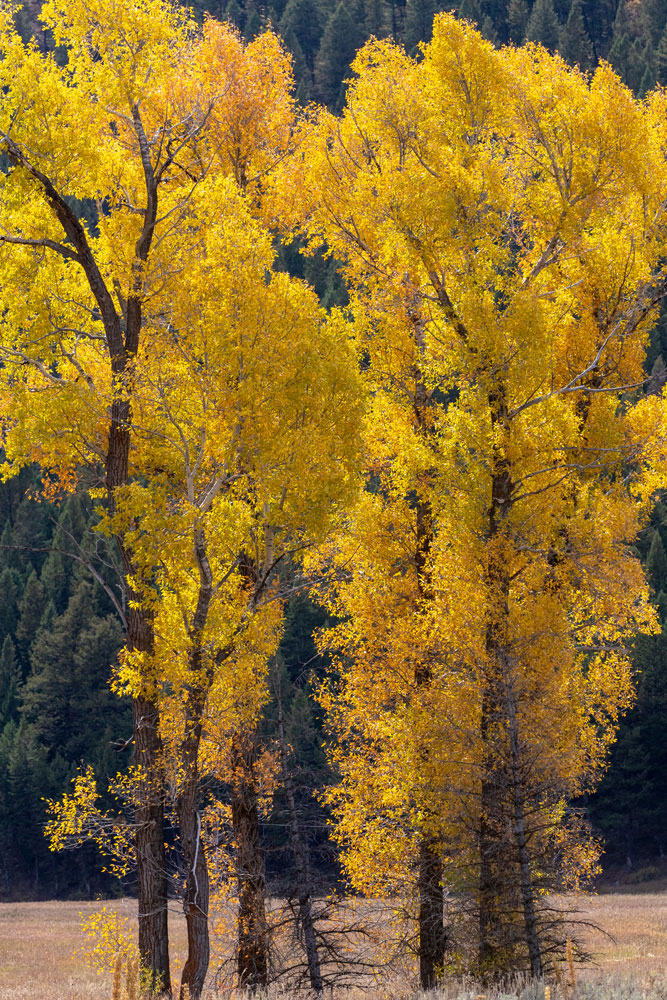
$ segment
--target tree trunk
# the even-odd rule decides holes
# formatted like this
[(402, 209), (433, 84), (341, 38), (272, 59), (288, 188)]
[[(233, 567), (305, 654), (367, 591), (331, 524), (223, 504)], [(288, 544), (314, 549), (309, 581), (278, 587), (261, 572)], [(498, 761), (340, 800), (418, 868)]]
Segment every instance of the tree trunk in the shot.
[[(441, 850), (435, 839), (429, 833), (422, 831), (419, 850), (418, 890), (419, 904), (418, 914), (420, 982), (424, 990), (434, 989), (442, 978), (447, 944), (447, 934), (444, 924), (444, 892)], [(426, 471), (419, 485), (421, 492), (416, 503), (416, 534), (415, 565), (420, 602), (425, 612), (435, 599), (430, 562), (434, 538), (433, 512), (429, 494), (433, 487), (434, 472)], [(433, 416), (431, 410), (431, 399), (421, 371), (416, 365), (414, 407), (417, 424), (423, 437), (427, 439), (433, 432)], [(432, 664), (427, 660), (418, 665), (415, 671), (415, 683), (418, 690), (428, 688), (433, 680)], [(417, 312), (413, 318), (415, 342), (420, 353), (424, 351), (423, 317)], [(429, 751), (425, 745), (419, 750), (426, 763)]]
[(492, 722), (491, 699), (487, 690), (483, 693), (480, 729), (482, 746), (482, 768), (480, 794), (479, 859), (478, 942), (479, 975), (485, 979), (495, 967), (496, 948), (494, 934), (500, 916), (497, 904), (497, 877), (494, 864), (497, 852), (497, 825), (494, 821), (498, 808), (498, 791), (497, 782), (494, 778), (495, 764), (491, 739)]
[(443, 920), (444, 907), (443, 866), (440, 852), (427, 836), (423, 836), (420, 845), (418, 886), (419, 898), (419, 954), (420, 982), (422, 990), (433, 990), (441, 980), (447, 944), (447, 934)]
[(491, 499), (488, 514), (488, 554), (487, 583), (490, 614), (485, 643), (487, 659), (482, 691), (480, 728), (481, 756), (479, 838), (479, 872), (478, 953), (480, 974), (486, 978), (497, 974), (497, 957), (503, 937), (503, 883), (512, 876), (506, 871), (503, 856), (503, 797), (506, 767), (502, 702), (499, 686), (506, 643), (506, 633), (509, 610), (510, 580), (503, 543), (505, 523), (511, 509), (513, 483), (503, 437), (509, 430), (505, 386), (500, 375), (488, 396), (493, 439), (493, 461), (491, 473)]
[(157, 994), (171, 994), (167, 915), (167, 875), (164, 842), (164, 812), (162, 782), (162, 750), (158, 726), (158, 706), (143, 696), (133, 701), (134, 734), (135, 738), (134, 762), (141, 770), (142, 776), (135, 813), (136, 830), (135, 839), (138, 886), (139, 951), (150, 989)]
[[(177, 806), (181, 848), (187, 871), (185, 896), (183, 901), (188, 937), (188, 955), (182, 972), (180, 998), (185, 1000), (186, 986), (191, 1000), (199, 1000), (207, 974), (210, 957), (209, 920), (210, 891), (207, 862), (201, 836), (201, 817), (199, 809), (199, 783), (198, 758), (208, 697), (215, 674), (214, 664), (203, 647), (203, 637), (208, 618), (213, 591), (213, 580), (204, 528), (201, 524), (196, 524), (193, 535), (194, 549), (200, 577), (198, 596), (189, 632), (192, 644), (189, 659), (190, 680), (186, 703), (184, 737), (180, 747), (180, 762), (184, 774)], [(230, 650), (218, 650), (215, 662), (219, 665)], [(188, 469), (188, 482), (192, 483), (191, 473)], [(193, 489), (188, 492), (193, 496)]]
[(180, 1000), (185, 1000), (187, 987), (191, 1000), (199, 1000), (208, 970), (210, 955), (209, 930), (208, 924), (210, 895), (207, 863), (201, 836), (201, 818), (199, 810), (199, 794), (198, 753), (201, 728), (200, 724), (186, 741), (181, 762), (186, 774), (178, 803), (178, 817), (181, 848), (187, 873), (185, 895), (183, 904), (186, 920), (188, 947), (188, 954), (181, 976)]
[(268, 946), (268, 929), (266, 917), (266, 888), (264, 867), (259, 834), (259, 815), (254, 775), (254, 749), (252, 737), (239, 734), (233, 750), (232, 822), (236, 851), (236, 865), (239, 902), (237, 927), (238, 931), (237, 969), (239, 987), (253, 993), (267, 988), (269, 975)]
[(288, 803), (289, 816), (290, 844), (294, 860), (298, 883), (299, 924), (301, 928), (311, 989), (316, 997), (321, 997), (324, 987), (321, 970), (321, 966), (312, 908), (313, 897), (308, 850), (301, 831), (297, 813), (293, 782), (288, 766), (287, 746), (284, 729), (282, 701), (279, 691), (277, 697), (280, 746), (283, 781)]
[[(40, 187), (61, 224), (69, 242), (76, 250), (76, 261), (84, 273), (104, 326), (113, 383), (113, 397), (110, 412), (108, 447), (105, 463), (106, 485), (110, 514), (116, 511), (116, 491), (128, 484), (133, 388), (132, 367), (140, 346), (145, 270), (153, 239), (158, 207), (158, 186), (138, 104), (132, 106), (132, 121), (140, 149), (145, 185), (146, 205), (141, 232), (135, 247), (136, 260), (132, 268), (125, 318), (119, 312), (89, 243), (87, 231), (65, 197), (61, 195), (50, 178), (33, 166), (19, 147), (7, 137), (7, 150), (10, 162), (26, 169)], [(139, 903), (139, 945), (142, 962), (154, 991), (170, 992), (167, 927), (167, 879), (164, 854), (162, 769), (158, 705), (143, 694), (133, 702), (134, 758), (142, 773), (135, 816)], [(132, 592), (131, 581), (135, 576), (131, 556), (123, 537), (118, 537), (127, 601), (127, 640), (129, 649), (152, 653), (153, 639), (150, 611), (142, 607), (140, 597)]]
[(525, 935), (530, 959), (531, 974), (538, 979), (542, 974), (542, 960), (536, 906), (536, 895), (532, 878), (525, 819), (525, 800), (521, 769), (520, 746), (518, 724), (514, 695), (510, 683), (506, 680), (507, 700), (507, 710), (510, 740), (514, 823), (514, 832), (519, 862), (521, 895), (524, 918)]

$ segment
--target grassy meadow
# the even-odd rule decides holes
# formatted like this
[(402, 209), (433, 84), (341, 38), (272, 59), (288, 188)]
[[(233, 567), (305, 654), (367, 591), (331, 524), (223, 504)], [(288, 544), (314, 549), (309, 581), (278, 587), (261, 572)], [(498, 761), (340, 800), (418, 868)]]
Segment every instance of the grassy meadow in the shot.
[[(134, 919), (136, 903), (132, 899), (109, 903), (69, 902), (0, 903), (0, 1000), (109, 1000), (111, 976), (107, 973), (99, 974), (87, 967), (82, 954), (81, 914), (88, 916), (105, 905), (123, 917)], [(574, 996), (584, 1000), (667, 1000), (667, 884), (657, 883), (642, 889), (624, 889), (581, 898), (578, 902), (579, 917), (599, 926), (600, 930), (585, 929), (582, 942), (595, 957), (595, 965), (578, 970)], [(175, 907), (170, 916), (170, 931), (176, 966), (183, 955), (185, 943), (184, 921)], [(438, 995), (444, 998), (480, 998), (483, 992), (476, 984), (452, 983)], [(363, 995), (391, 998), (406, 998), (415, 996), (406, 983), (397, 982)], [(534, 987), (523, 990), (524, 1000), (537, 1000), (544, 997), (543, 989)], [(212, 983), (209, 998), (232, 998), (228, 991), (214, 991)], [(487, 998), (515, 995), (522, 992), (518, 989), (511, 992), (488, 994)], [(552, 987), (552, 1000), (561, 992)], [(354, 1000), (355, 993), (350, 992), (344, 1000)], [(568, 990), (566, 1000), (573, 1000), (572, 991)], [(276, 997), (288, 998), (278, 990)]]

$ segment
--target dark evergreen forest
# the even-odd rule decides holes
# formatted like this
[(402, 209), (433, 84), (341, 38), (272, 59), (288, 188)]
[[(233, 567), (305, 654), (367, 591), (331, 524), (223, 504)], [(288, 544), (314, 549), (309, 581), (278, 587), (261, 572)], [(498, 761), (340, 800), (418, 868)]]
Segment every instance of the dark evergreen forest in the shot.
[[(0, 488), (0, 899), (86, 896), (132, 891), (131, 881), (123, 886), (102, 873), (93, 847), (66, 854), (51, 854), (43, 837), (44, 799), (59, 796), (82, 764), (93, 764), (100, 787), (130, 759), (131, 707), (109, 692), (110, 667), (123, 636), (108, 593), (116, 586), (112, 555), (95, 532), (90, 502), (75, 494), (59, 503), (46, 499), (36, 472), (26, 471)], [(663, 859), (667, 824), (667, 503), (660, 501), (638, 542), (663, 628), (661, 635), (637, 637), (634, 652), (637, 675), (637, 703), (622, 721), (607, 772), (595, 797), (577, 804), (606, 844), (605, 863), (610, 869), (636, 871)], [(457, 14), (478, 24), (485, 36), (496, 44), (536, 41), (587, 71), (604, 58), (639, 96), (667, 81), (667, 0), (534, 0), (462, 0)], [(445, 8), (432, 0), (342, 0), (277, 0), (271, 5), (239, 0), (197, 2), (196, 11), (233, 22), (248, 41), (270, 24), (279, 31), (292, 55), (299, 101), (319, 101), (334, 110), (341, 108), (353, 54), (369, 36), (398, 38), (411, 53), (429, 36), (434, 13)], [(289, 781), (322, 886), (333, 883), (337, 875), (335, 851), (327, 838), (325, 813), (313, 794), (334, 777), (327, 769), (322, 724), (310, 690), (328, 667), (316, 653), (312, 634), (325, 618), (304, 594), (291, 598), (284, 637), (272, 677), (273, 699), (266, 709), (261, 739), (277, 741), (282, 717), (289, 753)], [(272, 890), (290, 895), (289, 812), (285, 793), (279, 791), (263, 831)], [(283, 267), (313, 283), (325, 307), (345, 301), (345, 290), (333, 262), (317, 256), (303, 260), (293, 246), (281, 249)], [(662, 388), (666, 380), (667, 312), (664, 308), (647, 359), (651, 392)], [(22, 31), (46, 48), (51, 42), (36, 28), (34, 3), (20, 12)]]

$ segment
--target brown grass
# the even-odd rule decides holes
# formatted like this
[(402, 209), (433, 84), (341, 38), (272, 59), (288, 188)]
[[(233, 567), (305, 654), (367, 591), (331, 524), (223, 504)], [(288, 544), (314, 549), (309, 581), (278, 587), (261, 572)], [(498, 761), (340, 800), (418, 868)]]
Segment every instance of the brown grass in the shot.
[[(71, 902), (0, 903), (0, 1000), (109, 1000), (111, 993), (111, 973), (98, 974), (87, 968), (81, 955), (76, 953), (82, 946), (80, 914), (88, 915), (103, 904)], [(584, 945), (595, 957), (596, 967), (585, 973), (584, 977), (611, 974), (643, 983), (659, 978), (667, 981), (667, 891), (657, 892), (642, 891), (606, 894), (578, 899), (578, 908), (581, 918), (597, 924), (603, 933), (587, 928), (582, 936)], [(170, 933), (176, 961), (183, 958), (184, 929), (182, 916), (175, 907), (170, 916)], [(122, 915), (135, 915), (136, 901), (123, 900), (111, 905)]]
[[(83, 902), (0, 903), (0, 1000), (110, 1000), (112, 973), (99, 974), (87, 967), (81, 954), (76, 954), (82, 947), (81, 914), (88, 915), (103, 904)], [(182, 916), (177, 911), (170, 914), (170, 928), (176, 952), (180, 952), (184, 944), (184, 924)], [(136, 914), (136, 900), (123, 900), (105, 904), (126, 916)]]
[(623, 892), (605, 894), (581, 899), (577, 904), (581, 918), (598, 925), (607, 935), (588, 929), (582, 936), (585, 944), (595, 958), (596, 964), (606, 972), (619, 971), (642, 980), (654, 976), (667, 976), (667, 891), (657, 892), (642, 891), (633, 893)]

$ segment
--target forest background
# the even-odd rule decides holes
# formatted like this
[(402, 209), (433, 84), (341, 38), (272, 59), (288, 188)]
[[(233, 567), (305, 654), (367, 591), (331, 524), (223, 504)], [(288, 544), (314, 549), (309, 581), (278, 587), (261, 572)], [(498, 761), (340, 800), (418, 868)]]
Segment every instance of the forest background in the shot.
[[(92, 764), (101, 786), (127, 762), (132, 727), (130, 705), (110, 694), (108, 669), (123, 641), (122, 629), (103, 587), (91, 579), (79, 556), (99, 544), (91, 529), (91, 509), (86, 498), (71, 495), (61, 506), (38, 497), (41, 486), (36, 470), (26, 470), (0, 489), (0, 899), (24, 899), (122, 893), (132, 888), (100, 870), (99, 859), (92, 845), (65, 856), (49, 852), (44, 835), (44, 798), (58, 798), (82, 765)], [(634, 645), (638, 695), (634, 708), (624, 717), (606, 775), (597, 793), (580, 804), (606, 846), (605, 866), (637, 873), (663, 859), (667, 812), (667, 562), (667, 506), (659, 502), (638, 543), (663, 629), (660, 635), (640, 637)], [(587, 70), (604, 58), (639, 96), (667, 80), (667, 2), (563, 2), (514, 0), (509, 4), (463, 0), (457, 15), (477, 23), (493, 43), (537, 41)], [(249, 42), (269, 24), (277, 28), (293, 57), (299, 101), (315, 100), (339, 111), (352, 56), (368, 37), (395, 37), (412, 53), (420, 41), (428, 41), (433, 17), (440, 8), (429, 0), (400, 3), (381, 0), (343, 0), (335, 6), (308, 0), (266, 5), (232, 0), (227, 4), (195, 5), (196, 14), (230, 20)], [(280, 690), (286, 737), (292, 749), (288, 762), (303, 827), (307, 829), (318, 882), (325, 888), (338, 879), (336, 848), (328, 839), (326, 809), (312, 795), (334, 780), (324, 753), (321, 711), (311, 693), (328, 671), (326, 658), (317, 654), (312, 632), (326, 621), (325, 612), (303, 593), (291, 597), (274, 680), (274, 692)], [(276, 895), (287, 895), (294, 878), (286, 798), (280, 789), (261, 824), (270, 888)], [(279, 248), (282, 268), (311, 282), (325, 307), (346, 303), (346, 289), (333, 260), (320, 256), (301, 258), (295, 245)], [(664, 310), (653, 334), (646, 367), (656, 389), (664, 385), (667, 350), (667, 315)], [(36, 7), (28, 3), (18, 15), (24, 38), (34, 35), (45, 51), (55, 44), (35, 20)], [(278, 710), (275, 698), (266, 706), (261, 736), (269, 742), (278, 738)]]

